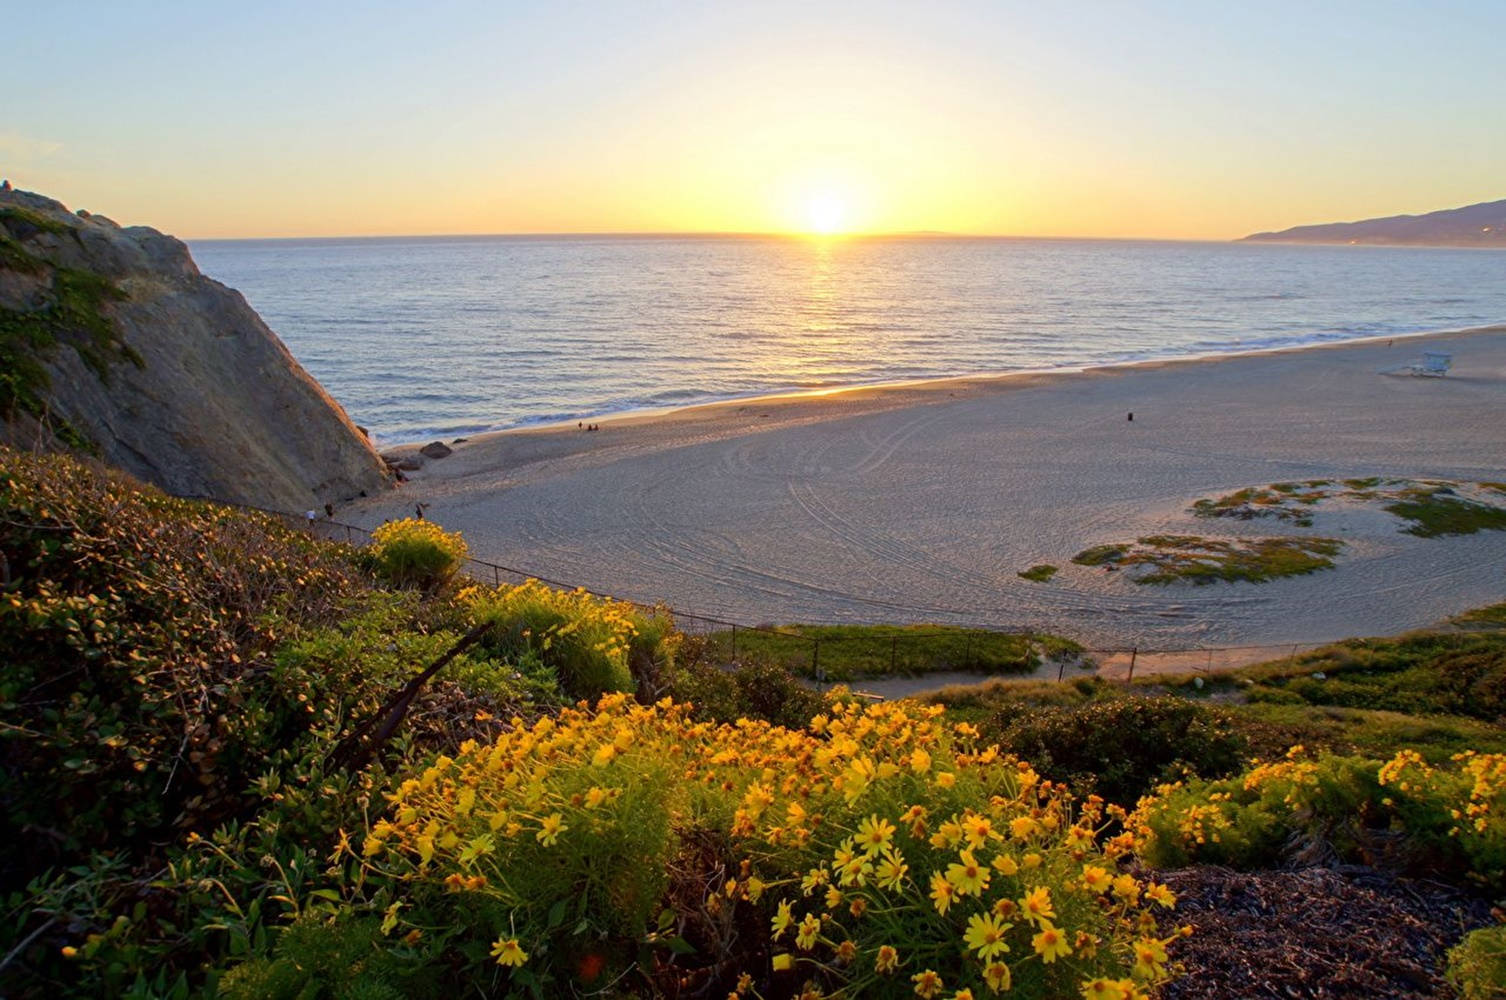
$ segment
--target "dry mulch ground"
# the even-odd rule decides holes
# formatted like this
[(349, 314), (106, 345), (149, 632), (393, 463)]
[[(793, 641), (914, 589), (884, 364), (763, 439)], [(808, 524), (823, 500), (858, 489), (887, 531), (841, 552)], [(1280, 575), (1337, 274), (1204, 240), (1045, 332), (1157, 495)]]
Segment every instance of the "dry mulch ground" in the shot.
[(1447, 950), (1468, 930), (1490, 923), (1490, 904), (1438, 883), (1393, 878), (1366, 868), (1350, 867), (1240, 873), (1212, 866), (1155, 873), (1179, 895), (1173, 921), (1193, 924), (1195, 935), (1176, 944), (1174, 954), (1184, 965), (1186, 973), (1163, 990), (1164, 1000), (1351, 1000), (1439, 1000), (1455, 996), (1441, 974)]

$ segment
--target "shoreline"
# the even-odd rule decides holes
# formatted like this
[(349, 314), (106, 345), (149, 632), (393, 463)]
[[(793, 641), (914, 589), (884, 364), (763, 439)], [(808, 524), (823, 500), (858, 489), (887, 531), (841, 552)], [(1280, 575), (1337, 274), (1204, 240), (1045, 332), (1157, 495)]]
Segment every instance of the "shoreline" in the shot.
[[(714, 399), (694, 403), (630, 408), (560, 419), (552, 419), (472, 432), (457, 439), (464, 444), (484, 442), (503, 435), (575, 431), (574, 424), (610, 421), (619, 426), (674, 417), (678, 414), (729, 407), (825, 398), (846, 394), (914, 390), (957, 383), (989, 383), (1004, 380), (1102, 372), (1177, 364), (1210, 362), (1266, 355), (1377, 344), (1382, 341), (1412, 341), (1506, 331), (1506, 321), (1473, 327), (1362, 336), (1297, 344), (1186, 354), (1098, 363), (933, 376), (890, 381), (855, 383), (819, 388), (782, 390)], [(451, 444), (440, 436), (430, 435), (412, 440), (386, 443), (373, 436), (373, 443), (382, 453), (411, 454), (433, 441)]]
[[(345, 515), (368, 527), (427, 503), (429, 518), (463, 533), (477, 555), (625, 598), (743, 623), (938, 623), (1054, 631), (1090, 645), (1174, 649), (1306, 643), (1405, 631), (1505, 597), (1506, 531), (1431, 540), (1405, 535), (1386, 513), (1320, 513), (1313, 531), (1345, 540), (1338, 568), (1262, 584), (1139, 587), (1115, 574), (1070, 564), (1070, 556), (1091, 546), (1158, 534), (1247, 537), (1302, 533), (1272, 522), (1194, 521), (1187, 508), (1196, 499), (1275, 481), (1372, 476), (1463, 481), (1506, 480), (1506, 325), (1042, 372), (974, 376), (719, 402), (601, 421), (599, 432), (537, 427), (479, 434), (418, 471), (396, 492), (347, 506)], [(1415, 358), (1426, 343), (1455, 353), (1455, 369), (1443, 379), (1380, 376), (1377, 372)], [(1037, 562), (1062, 567), (1049, 582), (1027, 582), (1015, 573)]]

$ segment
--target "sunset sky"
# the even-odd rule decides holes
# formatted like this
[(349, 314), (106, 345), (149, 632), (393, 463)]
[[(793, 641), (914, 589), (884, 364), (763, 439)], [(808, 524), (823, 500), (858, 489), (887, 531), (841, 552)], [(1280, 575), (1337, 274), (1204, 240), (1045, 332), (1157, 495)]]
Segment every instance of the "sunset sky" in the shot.
[(1506, 3), (1343, 2), (1185, 3), (547, 3), (247, 3), (61, 0), (11, 5), (4, 17), (8, 56), (0, 64), (0, 175), (70, 204), (189, 237), (538, 232), (787, 231), (813, 230), (1222, 239), (1299, 224), (1439, 209), (1505, 197)]

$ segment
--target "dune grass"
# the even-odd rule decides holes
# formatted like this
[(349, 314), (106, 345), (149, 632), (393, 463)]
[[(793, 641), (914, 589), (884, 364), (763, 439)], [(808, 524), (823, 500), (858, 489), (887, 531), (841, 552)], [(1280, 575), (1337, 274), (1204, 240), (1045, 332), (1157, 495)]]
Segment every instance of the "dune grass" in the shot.
[(1060, 570), (1055, 565), (1047, 564), (1038, 564), (1030, 567), (1029, 569), (1017, 572), (1017, 576), (1035, 582), (1044, 582), (1049, 580)]
[(1343, 542), (1330, 538), (1209, 539), (1197, 536), (1159, 535), (1140, 537), (1136, 542), (1094, 546), (1073, 557), (1074, 564), (1144, 570), (1131, 577), (1138, 584), (1165, 585), (1184, 581), (1202, 585), (1218, 582), (1264, 582), (1278, 578), (1307, 574), (1333, 566), (1332, 558), (1342, 550)]
[(792, 625), (712, 633), (707, 639), (721, 655), (736, 659), (777, 663), (801, 677), (841, 681), (888, 676), (911, 676), (950, 670), (1003, 675), (1027, 673), (1040, 664), (1042, 655), (1070, 654), (1080, 649), (1076, 643), (1058, 637), (997, 632), (989, 630), (925, 624), (906, 626), (830, 625)]

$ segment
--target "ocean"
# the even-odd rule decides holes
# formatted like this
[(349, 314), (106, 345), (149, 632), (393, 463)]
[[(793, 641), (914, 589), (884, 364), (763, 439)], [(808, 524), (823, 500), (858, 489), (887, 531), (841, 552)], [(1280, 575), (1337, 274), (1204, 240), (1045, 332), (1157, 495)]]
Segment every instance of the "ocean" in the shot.
[(970, 374), (1061, 368), (1453, 329), (1506, 321), (1506, 254), (1487, 251), (1144, 241), (934, 238), (861, 238), (826, 241), (776, 237), (672, 236), (454, 237), (193, 241), (190, 248), (203, 273), (241, 291), (304, 366), (384, 445), (757, 395)]

